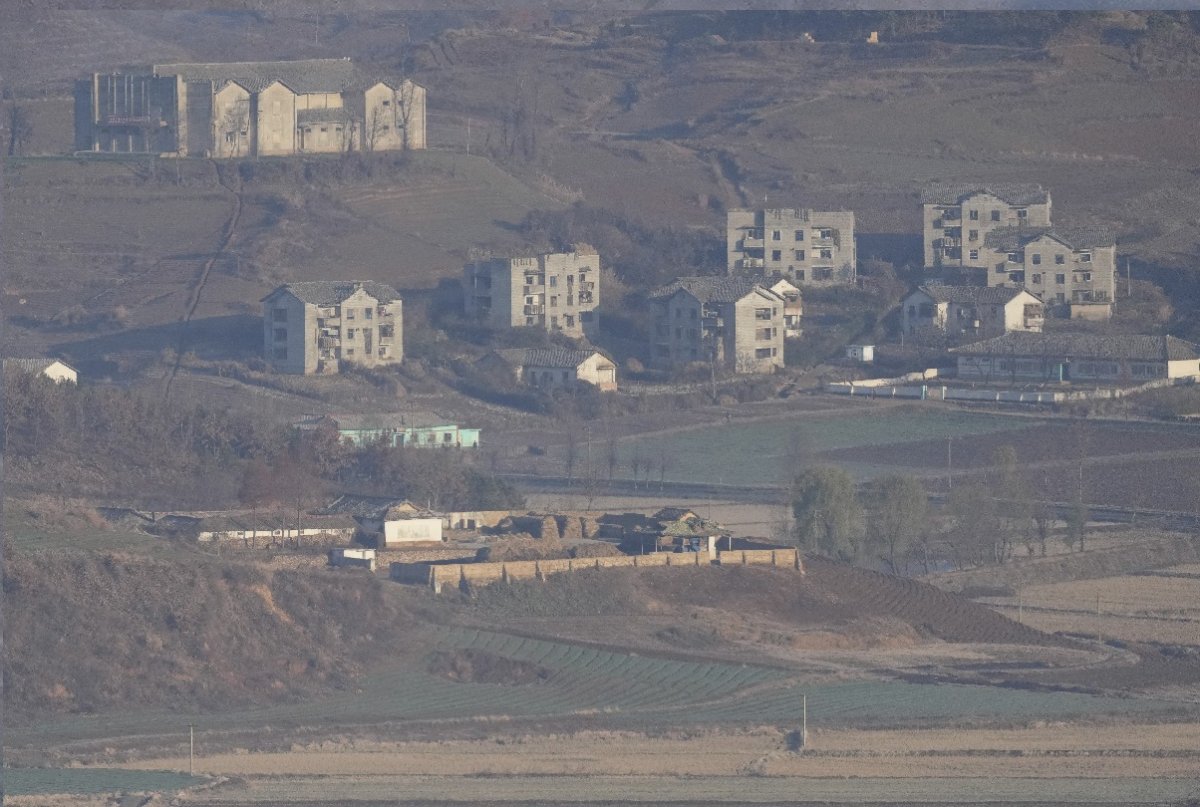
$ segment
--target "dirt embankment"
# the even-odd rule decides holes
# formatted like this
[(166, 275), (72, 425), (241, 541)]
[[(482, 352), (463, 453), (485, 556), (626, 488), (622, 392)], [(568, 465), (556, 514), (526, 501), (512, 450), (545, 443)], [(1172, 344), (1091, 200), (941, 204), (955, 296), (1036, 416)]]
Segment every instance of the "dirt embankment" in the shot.
[(379, 581), (366, 576), (319, 570), (275, 571), (196, 558), (186, 564), (112, 555), (44, 553), (9, 557), (4, 581), (6, 649), (4, 660), (6, 708), (13, 717), (59, 712), (94, 712), (128, 705), (207, 709), (298, 697), (321, 690), (346, 687), (363, 665), (398, 646), (413, 622)]

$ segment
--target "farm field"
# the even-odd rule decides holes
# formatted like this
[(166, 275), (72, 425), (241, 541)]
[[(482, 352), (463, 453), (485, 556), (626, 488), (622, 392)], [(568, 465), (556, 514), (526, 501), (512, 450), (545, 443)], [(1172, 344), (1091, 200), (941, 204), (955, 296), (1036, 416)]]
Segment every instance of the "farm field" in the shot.
[(94, 794), (124, 792), (181, 790), (201, 784), (206, 781), (203, 777), (195, 777), (172, 770), (101, 768), (4, 768), (5, 797), (47, 794)]
[(982, 598), (978, 600), (1002, 608), (1005, 615), (1014, 616), (1020, 603), (1023, 622), (1044, 631), (1095, 635), (1127, 641), (1157, 642), (1171, 644), (1200, 645), (1200, 576), (1193, 571), (1195, 564), (1161, 570), (1094, 579), (1026, 586), (1020, 589), (1019, 596)]

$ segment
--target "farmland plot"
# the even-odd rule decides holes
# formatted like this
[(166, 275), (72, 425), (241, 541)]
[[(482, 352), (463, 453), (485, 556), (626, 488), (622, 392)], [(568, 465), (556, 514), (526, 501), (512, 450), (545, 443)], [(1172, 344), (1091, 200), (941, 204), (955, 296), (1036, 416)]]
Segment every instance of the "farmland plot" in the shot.
[(5, 768), (4, 781), (6, 795), (15, 796), (41, 794), (95, 794), (116, 792), (175, 791), (203, 783), (205, 779), (167, 770), (131, 770), (107, 768)]

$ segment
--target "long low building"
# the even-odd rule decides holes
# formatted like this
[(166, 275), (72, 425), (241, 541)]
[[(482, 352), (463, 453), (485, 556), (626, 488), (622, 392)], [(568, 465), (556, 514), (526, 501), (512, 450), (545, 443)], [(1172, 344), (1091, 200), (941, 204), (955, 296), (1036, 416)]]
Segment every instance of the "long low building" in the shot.
[(958, 378), (994, 382), (1008, 381), (1140, 383), (1157, 379), (1200, 377), (1200, 345), (1169, 336), (1135, 335), (1101, 335), (1082, 333), (1045, 334), (1022, 332), (1011, 332), (1001, 336), (952, 349), (957, 359)]

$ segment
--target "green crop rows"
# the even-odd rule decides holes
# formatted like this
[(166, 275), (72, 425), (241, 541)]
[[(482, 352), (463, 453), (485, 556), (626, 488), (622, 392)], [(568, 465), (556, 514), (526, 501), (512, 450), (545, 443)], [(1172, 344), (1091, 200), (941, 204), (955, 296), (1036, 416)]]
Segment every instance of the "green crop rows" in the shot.
[(63, 794), (92, 794), (128, 791), (136, 792), (153, 791), (174, 791), (200, 784), (204, 779), (166, 771), (145, 771), (97, 768), (8, 768), (3, 771), (6, 795)]

